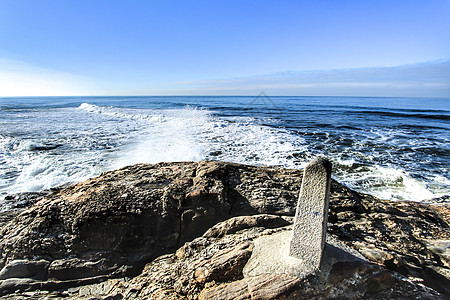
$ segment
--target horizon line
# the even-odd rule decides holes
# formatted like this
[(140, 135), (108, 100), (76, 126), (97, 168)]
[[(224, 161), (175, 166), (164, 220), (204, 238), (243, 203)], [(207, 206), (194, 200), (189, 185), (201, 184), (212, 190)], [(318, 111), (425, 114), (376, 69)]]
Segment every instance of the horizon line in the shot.
[[(118, 97), (142, 97), (140, 98), (149, 97), (256, 97), (254, 98), (261, 97), (259, 94), (251, 95), (239, 95), (235, 94), (225, 95), (207, 95), (203, 94), (193, 95), (169, 95), (165, 94), (157, 95), (137, 95), (130, 94), (126, 95), (57, 95), (41, 96), (43, 95), (35, 96), (0, 96), (0, 99), (13, 98), (59, 98), (94, 97)], [(269, 95), (265, 93), (269, 98), (272, 97), (325, 97), (329, 98), (332, 97), (363, 98), (423, 98), (446, 99), (450, 99), (450, 97), (422, 96), (382, 96), (346, 95)]]

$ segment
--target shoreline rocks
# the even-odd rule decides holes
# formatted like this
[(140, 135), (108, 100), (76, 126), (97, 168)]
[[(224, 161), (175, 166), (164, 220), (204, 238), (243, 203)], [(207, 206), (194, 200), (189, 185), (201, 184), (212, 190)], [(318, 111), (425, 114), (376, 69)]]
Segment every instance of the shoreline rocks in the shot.
[[(220, 295), (224, 291), (252, 291), (253, 298), (267, 296), (284, 282), (289, 288), (278, 295), (311, 295), (319, 293), (305, 282), (281, 276), (264, 277), (249, 279), (243, 277), (242, 271), (253, 250), (253, 240), (262, 235), (270, 235), (281, 230), (290, 230), (302, 179), (302, 171), (271, 167), (259, 167), (212, 161), (204, 162), (163, 163), (152, 165), (140, 164), (101, 174), (100, 176), (47, 194), (0, 228), (0, 294), (37, 289), (51, 291), (55, 297), (63, 291), (66, 298), (75, 288), (77, 297), (97, 294), (106, 297), (114, 292), (118, 298), (132, 296), (130, 290), (137, 290), (136, 295), (154, 293), (169, 298), (204, 298), (211, 294)], [(440, 294), (450, 296), (449, 265), (450, 225), (448, 204), (427, 204), (385, 201), (353, 191), (332, 180), (331, 188), (328, 233), (357, 251), (369, 261), (370, 267), (361, 265), (332, 267), (326, 285), (331, 289), (338, 281), (339, 276), (348, 281), (355, 274), (373, 283), (363, 292), (388, 287), (382, 290), (392, 294), (390, 286), (398, 286), (439, 298)], [(135, 277), (127, 282), (114, 278)], [(175, 273), (168, 275), (165, 270), (173, 267)], [(155, 286), (155, 291), (143, 287), (144, 281), (147, 286)], [(267, 293), (262, 293), (265, 286), (269, 287)], [(36, 297), (45, 292), (34, 292)]]

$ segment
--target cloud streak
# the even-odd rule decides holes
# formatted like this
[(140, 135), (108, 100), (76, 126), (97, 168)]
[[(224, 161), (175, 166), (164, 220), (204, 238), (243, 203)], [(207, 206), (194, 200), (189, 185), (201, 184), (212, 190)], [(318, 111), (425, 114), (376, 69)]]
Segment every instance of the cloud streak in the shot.
[(18, 61), (0, 59), (0, 97), (17, 96), (66, 96), (89, 95), (249, 95), (254, 96), (263, 91), (270, 95), (315, 96), (382, 96), (405, 97), (450, 97), (450, 61), (441, 61), (393, 67), (365, 68), (307, 71), (289, 71), (263, 75), (212, 80), (195, 80), (162, 84), (158, 87), (153, 86), (150, 88), (143, 86), (139, 89), (132, 89), (128, 88), (130, 77), (121, 84), (114, 85), (117, 89), (103, 86), (104, 80), (88, 80), (83, 77), (68, 73), (29, 65)]
[(450, 61), (438, 61), (438, 62), (392, 67), (346, 69), (309, 71), (298, 72), (292, 71), (256, 76), (215, 80), (203, 80), (180, 82), (168, 84), (160, 89), (139, 90), (118, 92), (118, 94), (154, 94), (171, 95), (255, 95), (262, 91), (272, 95), (328, 96), (383, 96), (450, 97)]

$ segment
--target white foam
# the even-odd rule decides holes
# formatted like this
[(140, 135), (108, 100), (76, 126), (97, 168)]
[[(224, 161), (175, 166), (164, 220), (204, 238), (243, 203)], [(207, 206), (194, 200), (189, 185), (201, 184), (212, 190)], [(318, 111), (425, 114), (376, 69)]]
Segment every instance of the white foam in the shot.
[[(333, 172), (336, 179), (359, 191), (367, 192), (384, 199), (411, 200), (419, 201), (443, 195), (449, 191), (439, 190), (439, 186), (449, 186), (448, 177), (436, 176), (425, 181), (416, 178), (399, 166), (385, 164), (378, 166), (389, 153), (369, 151), (375, 137), (391, 143), (398, 131), (373, 131), (364, 139), (358, 139), (344, 151), (334, 147), (332, 140), (317, 139), (325, 149), (321, 150), (314, 149), (314, 145), (308, 145), (301, 134), (266, 124), (276, 125), (276, 120), (248, 117), (217, 117), (210, 111), (187, 106), (181, 109), (136, 109), (100, 106), (84, 103), (77, 108), (68, 108), (45, 113), (23, 127), (32, 126), (30, 133), (21, 139), (0, 136), (0, 193), (10, 193), (41, 190), (67, 182), (80, 181), (104, 171), (136, 163), (151, 163), (177, 161), (196, 161), (207, 159), (257, 165), (273, 165), (291, 168), (302, 168), (314, 157), (325, 153), (333, 162), (334, 168)], [(65, 145), (60, 148), (41, 151), (33, 151), (51, 144)], [(52, 133), (35, 138), (33, 131), (40, 133), (52, 128)], [(327, 139), (332, 138), (325, 133)]]
[(295, 140), (289, 132), (257, 124), (254, 119), (247, 117), (219, 118), (213, 117), (210, 111), (187, 106), (183, 109), (165, 110), (159, 110), (159, 118), (140, 117), (142, 127), (138, 140), (119, 152), (114, 168), (141, 162), (150, 163), (176, 161), (197, 161), (205, 159), (221, 160), (225, 161), (261, 165), (279, 165), (293, 167), (298, 167), (300, 163), (287, 159), (292, 154), (304, 150), (304, 140), (299, 137)]
[(80, 109), (84, 109), (88, 111), (92, 111), (96, 108), (94, 107), (99, 107), (88, 103), (83, 103), (77, 108)]
[(119, 119), (124, 119), (148, 121), (164, 121), (162, 116), (158, 111), (147, 109), (131, 109), (127, 108), (111, 107), (99, 106), (87, 103), (82, 103), (77, 109), (84, 110), (87, 112), (96, 114), (101, 115), (107, 117), (111, 117)]
[(137, 141), (126, 147), (124, 151), (120, 152), (114, 167), (119, 167), (136, 163), (151, 163), (177, 161), (197, 161), (205, 158), (204, 148), (202, 145), (202, 137), (204, 132), (210, 125), (210, 114), (208, 111), (187, 107), (185, 109), (171, 110), (164, 110), (160, 112), (162, 115), (152, 118), (140, 118), (146, 123), (142, 123), (142, 127)]
[(366, 191), (375, 196), (382, 199), (401, 200), (408, 200), (419, 201), (432, 198), (436, 196), (424, 182), (424, 181), (416, 179), (403, 170), (399, 169), (374, 165), (376, 166), (368, 166), (359, 168), (354, 170), (350, 173), (340, 173), (336, 178), (351, 188), (362, 191)]
[(272, 165), (288, 167), (300, 167), (304, 162), (295, 160), (291, 158), (293, 154), (306, 151), (306, 146), (304, 140), (300, 137), (295, 137), (284, 129), (275, 129), (271, 127), (256, 124), (255, 122), (230, 122), (217, 120), (217, 127), (205, 137), (209, 144), (209, 153), (220, 153), (213, 157), (216, 159), (240, 163), (260, 165)]
[(56, 186), (69, 182), (77, 182), (88, 178), (94, 175), (98, 174), (98, 170), (94, 170), (94, 167), (89, 165), (89, 163), (81, 160), (81, 157), (69, 157), (63, 158), (42, 153), (43, 154), (30, 154), (18, 155), (8, 160), (10, 170), (15, 168), (20, 175), (11, 182), (5, 180), (1, 185), (5, 185), (4, 192), (11, 193), (30, 191), (37, 191), (50, 188)]
[[(201, 136), (205, 127), (209, 126), (209, 111), (187, 107), (177, 110), (161, 110), (123, 109), (111, 107), (102, 107), (84, 103), (76, 109), (65, 109), (53, 112), (53, 116), (46, 115), (42, 120), (43, 124), (36, 123), (34, 130), (51, 126), (54, 133), (51, 137), (35, 138), (31, 135), (24, 135), (25, 139), (12, 138), (0, 136), (0, 160), (2, 164), (0, 168), (0, 194), (13, 193), (46, 189), (68, 182), (78, 182), (97, 175), (106, 170), (114, 169), (120, 166), (143, 162), (152, 163), (163, 161), (199, 160), (204, 159), (204, 149), (201, 143)], [(51, 143), (66, 145), (64, 147), (46, 148)], [(6, 173), (17, 173), (17, 175), (7, 178)], [(44, 149), (44, 151), (34, 151), (37, 149)]]

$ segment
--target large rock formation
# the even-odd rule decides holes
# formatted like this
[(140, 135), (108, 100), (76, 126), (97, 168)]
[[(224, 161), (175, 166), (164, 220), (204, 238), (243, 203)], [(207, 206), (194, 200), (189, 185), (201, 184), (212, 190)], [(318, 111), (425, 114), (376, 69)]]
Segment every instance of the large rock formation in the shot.
[[(395, 297), (395, 289), (413, 295), (439, 297), (439, 293), (450, 296), (449, 285), (449, 215), (448, 204), (426, 204), (383, 201), (371, 196), (357, 193), (336, 182), (332, 181), (328, 233), (363, 255), (367, 260), (349, 264), (335, 263), (317, 288), (310, 279), (301, 280), (288, 275), (274, 274), (243, 278), (242, 271), (252, 252), (254, 239), (290, 229), (291, 217), (294, 213), (302, 178), (302, 171), (271, 167), (257, 167), (218, 162), (141, 164), (106, 173), (96, 178), (42, 195), (42, 199), (21, 213), (0, 229), (0, 294), (29, 290), (65, 291), (61, 297), (75, 291), (77, 296), (107, 295), (119, 298), (146, 297), (151, 294), (166, 298), (199, 298), (224, 297), (261, 299), (272, 297), (338, 297), (343, 294), (352, 297), (368, 297), (377, 291)], [(110, 279), (138, 275), (144, 269), (142, 274), (128, 281)], [(357, 292), (352, 287), (355, 282), (360, 284)], [(48, 295), (43, 292), (35, 292), (34, 296)]]

